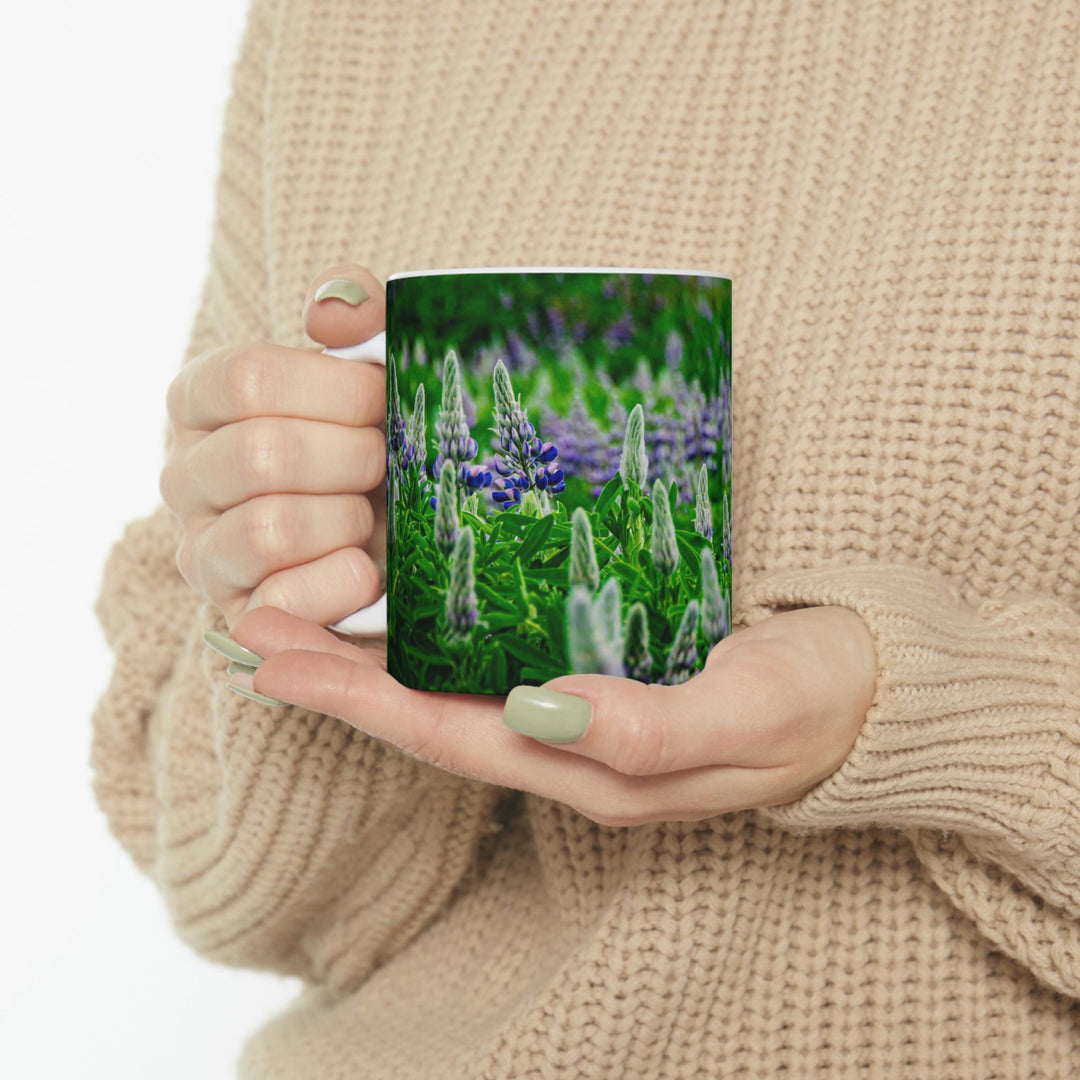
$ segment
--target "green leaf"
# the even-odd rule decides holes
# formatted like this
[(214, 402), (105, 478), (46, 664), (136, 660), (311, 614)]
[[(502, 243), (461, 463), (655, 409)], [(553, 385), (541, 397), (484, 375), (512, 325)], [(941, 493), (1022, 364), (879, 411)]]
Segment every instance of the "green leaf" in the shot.
[(676, 539), (682, 560), (686, 560), (689, 566), (694, 567), (700, 574), (701, 550), (707, 543), (706, 538), (696, 534), (692, 534), (685, 531), (676, 530)]
[(643, 577), (642, 570), (621, 560), (614, 560), (609, 564), (613, 575), (630, 584), (638, 582)]
[(493, 610), (516, 614), (516, 610), (513, 602), (482, 582), (477, 582), (475, 587), (478, 598), (484, 601), (485, 607)]
[(568, 569), (565, 565), (553, 567), (545, 566), (541, 568), (530, 569), (526, 575), (528, 581), (533, 584), (548, 583), (557, 585), (564, 588), (569, 588)]
[(555, 521), (553, 516), (547, 515), (535, 521), (533, 528), (526, 535), (518, 553), (519, 565), (527, 565), (534, 555), (545, 546), (552, 532)]
[(502, 650), (497, 648), (494, 653), (490, 668), (490, 674), (489, 685), (493, 686), (496, 693), (504, 693), (507, 688), (508, 677), (506, 656)]
[(530, 605), (527, 585), (523, 574), (521, 561), (515, 561), (514, 565), (516, 589), (516, 594), (514, 598), (514, 603), (522, 619), (528, 617)]
[(521, 674), (521, 684), (534, 685), (540, 685), (568, 673), (565, 669), (550, 664), (544, 669), (533, 667), (523, 667)]
[(523, 663), (543, 667), (549, 666), (551, 658), (548, 653), (520, 638), (508, 635), (500, 639), (500, 643), (505, 651)]
[(514, 511), (500, 511), (497, 526), (502, 533), (516, 536), (520, 536), (531, 527), (536, 519), (526, 516)]
[(410, 661), (421, 661), (427, 664), (439, 667), (448, 667), (452, 666), (452, 659), (446, 655), (431, 653), (411, 647), (407, 647), (403, 651)]
[(517, 627), (521, 621), (520, 615), (516, 612), (505, 614), (493, 614), (486, 616), (485, 622), (490, 631), (502, 631), (513, 627)]
[(553, 603), (548, 607), (545, 620), (548, 637), (549, 652), (552, 659), (558, 658), (561, 663), (566, 654), (566, 645), (565, 608), (561, 600), (557, 603)]
[(597, 499), (594, 509), (597, 518), (602, 520), (612, 505), (615, 499), (623, 487), (621, 476), (617, 474), (606, 483)]

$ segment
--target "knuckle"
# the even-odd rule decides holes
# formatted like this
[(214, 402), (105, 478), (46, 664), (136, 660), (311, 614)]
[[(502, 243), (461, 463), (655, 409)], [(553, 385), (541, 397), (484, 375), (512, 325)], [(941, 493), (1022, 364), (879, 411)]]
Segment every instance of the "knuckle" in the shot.
[(412, 733), (408, 744), (402, 747), (407, 753), (442, 771), (474, 779), (482, 779), (476, 772), (466, 766), (457, 747), (458, 741), (454, 735), (452, 721), (445, 705), (440, 704), (426, 714), (424, 723), (418, 725)]
[(616, 772), (626, 776), (641, 777), (652, 776), (669, 771), (669, 764), (672, 760), (674, 751), (672, 743), (675, 733), (671, 725), (665, 722), (664, 715), (657, 709), (646, 705), (629, 713), (619, 724), (612, 766)]
[(227, 352), (224, 356), (223, 385), (226, 404), (234, 416), (247, 416), (256, 415), (265, 410), (275, 397), (276, 381), (274, 368), (268, 357), (256, 346), (246, 346)]
[(253, 493), (271, 491), (290, 474), (291, 466), (297, 454), (295, 442), (286, 425), (271, 419), (255, 419), (238, 424), (235, 469), (245, 489)]
[(261, 566), (277, 568), (288, 564), (296, 552), (299, 534), (299, 527), (294, 515), (276, 499), (258, 499), (251, 502), (245, 509), (241, 530), (243, 547)]

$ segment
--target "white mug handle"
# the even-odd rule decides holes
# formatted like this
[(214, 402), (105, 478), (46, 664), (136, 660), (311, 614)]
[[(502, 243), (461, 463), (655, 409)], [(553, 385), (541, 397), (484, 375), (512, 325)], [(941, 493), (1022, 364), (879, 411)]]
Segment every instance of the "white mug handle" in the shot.
[[(387, 598), (384, 592), (374, 603), (353, 613), (333, 624), (330, 629), (354, 637), (384, 636), (387, 628)], [(386, 345), (385, 332), (380, 332), (365, 342), (350, 346), (324, 349), (326, 354), (343, 358), (386, 365)]]

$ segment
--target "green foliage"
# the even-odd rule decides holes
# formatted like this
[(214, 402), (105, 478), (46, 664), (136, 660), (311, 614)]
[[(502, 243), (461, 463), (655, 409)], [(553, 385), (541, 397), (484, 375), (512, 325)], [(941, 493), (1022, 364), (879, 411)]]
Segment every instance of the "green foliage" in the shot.
[[(389, 671), (404, 684), (425, 689), (500, 694), (521, 683), (538, 684), (575, 670), (619, 674), (654, 682), (683, 680), (699, 670), (721, 624), (730, 626), (731, 569), (718, 533), (712, 546), (704, 528), (714, 513), (729, 527), (730, 482), (725, 469), (694, 465), (688, 502), (672, 476), (649, 480), (642, 395), (633, 382), (644, 366), (653, 382), (652, 408), (675, 414), (665, 353), (678, 333), (682, 375), (712, 397), (730, 376), (730, 357), (716, 327), (730, 325), (730, 289), (720, 284), (704, 299), (676, 278), (644, 288), (637, 275), (566, 275), (558, 283), (541, 274), (470, 275), (468, 281), (432, 277), (390, 282), (390, 291), (407, 284), (410, 295), (388, 343), (398, 361), (387, 369), (394, 427), (419, 454), (391, 453), (388, 468)], [(563, 493), (525, 491), (519, 506), (499, 511), (487, 490), (471, 492), (462, 479), (463, 463), (490, 464), (500, 423), (507, 432), (525, 411), (544, 441), (544, 407), (566, 418), (577, 400), (583, 415), (598, 421), (618, 414), (620, 443), (614, 451), (618, 469), (606, 482), (587, 483), (568, 463)], [(631, 341), (609, 340), (601, 355), (589, 343), (629, 311), (636, 330)], [(499, 364), (512, 333), (535, 354), (532, 363), (509, 371)], [(556, 317), (586, 342), (571, 349), (550, 330)], [(429, 460), (451, 441), (456, 449), (436, 476)], [(539, 330), (531, 331), (525, 313), (538, 313)], [(401, 401), (414, 402), (407, 419)]]

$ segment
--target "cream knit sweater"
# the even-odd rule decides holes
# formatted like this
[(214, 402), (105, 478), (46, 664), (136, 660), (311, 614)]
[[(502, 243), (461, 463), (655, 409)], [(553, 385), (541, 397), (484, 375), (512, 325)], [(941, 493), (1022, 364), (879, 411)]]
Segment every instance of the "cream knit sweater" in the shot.
[(310, 989), (249, 1041), (240, 1074), (261, 1080), (773, 1077), (1064, 1078), (1080, 1073), (1080, 143), (1080, 4), (1071, 0), (256, 0), (229, 108), (210, 272), (190, 351), (260, 338), (300, 346), (299, 309), (311, 276), (334, 261), (359, 260), (379, 274), (428, 266), (541, 264), (674, 266), (734, 274), (736, 618), (745, 625), (789, 607), (836, 603), (858, 611), (873, 633), (880, 667), (875, 702), (847, 763), (796, 805), (693, 823), (610, 830), (543, 799), (504, 792), (426, 767), (328, 717), (262, 707), (226, 693), (223, 661), (200, 643), (203, 630), (224, 625), (175, 573), (173, 524), (166, 512), (130, 527), (109, 564), (99, 609), (117, 657), (114, 679), (95, 717), (96, 792), (117, 837), (158, 885), (183, 940), (218, 961), (300, 974)]

